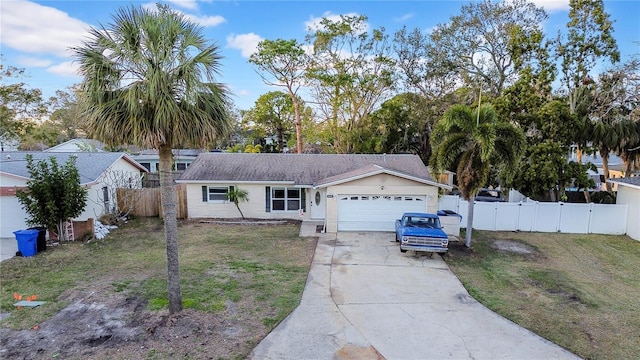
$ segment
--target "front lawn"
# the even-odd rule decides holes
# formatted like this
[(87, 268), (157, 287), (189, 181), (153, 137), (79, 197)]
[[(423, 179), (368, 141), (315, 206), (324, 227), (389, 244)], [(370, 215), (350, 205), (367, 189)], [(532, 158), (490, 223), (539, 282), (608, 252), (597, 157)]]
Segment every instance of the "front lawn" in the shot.
[(582, 357), (590, 359), (626, 359), (637, 358), (640, 353), (640, 249), (640, 243), (625, 236), (534, 233), (491, 232), (475, 231), (471, 250), (466, 250), (462, 243), (452, 243), (446, 261), (473, 297), (494, 311), (573, 352)]
[[(167, 311), (165, 243), (162, 222), (157, 219), (137, 219), (114, 231), (105, 239), (88, 243), (74, 242), (63, 244), (29, 258), (15, 258), (2, 262), (0, 270), (1, 291), (0, 312), (12, 314), (0, 323), (0, 349), (4, 355), (50, 358), (138, 358), (161, 359), (186, 358), (244, 358), (262, 338), (298, 305), (304, 286), (315, 247), (315, 238), (298, 238), (299, 223), (276, 225), (225, 225), (184, 221), (179, 228), (179, 243), (182, 296), (185, 310), (177, 316), (169, 317)], [(24, 297), (35, 295), (47, 304), (33, 309), (13, 307), (15, 293)]]

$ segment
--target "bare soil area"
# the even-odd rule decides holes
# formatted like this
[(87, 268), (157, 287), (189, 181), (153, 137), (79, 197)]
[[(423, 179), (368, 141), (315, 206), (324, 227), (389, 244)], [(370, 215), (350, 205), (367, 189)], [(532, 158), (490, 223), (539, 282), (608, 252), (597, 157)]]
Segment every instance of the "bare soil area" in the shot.
[(0, 355), (7, 359), (131, 359), (156, 358), (166, 359), (181, 358), (214, 359), (233, 358), (245, 352), (250, 339), (260, 339), (266, 335), (266, 329), (258, 320), (256, 324), (249, 318), (238, 320), (231, 302), (225, 312), (212, 314), (186, 309), (175, 316), (169, 316), (167, 311), (155, 312), (145, 311), (146, 301), (138, 297), (133, 298), (93, 291), (89, 294), (77, 294), (68, 306), (50, 319), (30, 330), (11, 330), (0, 327)]
[[(78, 276), (75, 286), (63, 292), (56, 300), (37, 308), (24, 308), (12, 311), (10, 318), (41, 318), (17, 329), (0, 325), (0, 358), (7, 359), (237, 359), (246, 358), (253, 348), (296, 304), (279, 305), (280, 298), (269, 291), (292, 292), (300, 293), (307, 273), (296, 275), (297, 290), (291, 290), (289, 283), (270, 283), (271, 276), (293, 278), (291, 272), (294, 266), (308, 269), (316, 239), (301, 239), (296, 236), (300, 224), (260, 224), (224, 225), (195, 222), (183, 222), (181, 226), (181, 251), (185, 257), (180, 266), (185, 268), (182, 278), (188, 282), (214, 277), (238, 285), (233, 290), (237, 296), (218, 300), (215, 310), (203, 311), (187, 306), (178, 314), (170, 316), (167, 310), (152, 310), (149, 301), (140, 295), (139, 283), (159, 274), (163, 266), (158, 266), (155, 253), (163, 254), (162, 238), (156, 223), (147, 221), (138, 226), (119, 231), (118, 240), (109, 240), (94, 244), (71, 244), (63, 249), (48, 250), (40, 259), (22, 258), (11, 259), (11, 265), (21, 266), (37, 259), (42, 268), (57, 266), (52, 259), (63, 255), (66, 262), (95, 256), (94, 265), (89, 263), (86, 274)], [(187, 297), (203, 299), (216, 297), (217, 288), (203, 288), (201, 297), (186, 295), (190, 290), (188, 285), (183, 288), (183, 303)], [(128, 243), (147, 234), (155, 234), (138, 249), (125, 253)], [(105, 271), (97, 270), (116, 252), (121, 257), (131, 256), (133, 260), (118, 260)], [(65, 306), (51, 312), (51, 303), (64, 301)], [(6, 289), (12, 284), (3, 284), (3, 295), (16, 290)], [(123, 284), (129, 284), (126, 290), (115, 289)], [(230, 268), (229, 263), (234, 261), (237, 268)], [(258, 245), (267, 243), (271, 245), (265, 248)], [(148, 265), (140, 265), (148, 260)]]

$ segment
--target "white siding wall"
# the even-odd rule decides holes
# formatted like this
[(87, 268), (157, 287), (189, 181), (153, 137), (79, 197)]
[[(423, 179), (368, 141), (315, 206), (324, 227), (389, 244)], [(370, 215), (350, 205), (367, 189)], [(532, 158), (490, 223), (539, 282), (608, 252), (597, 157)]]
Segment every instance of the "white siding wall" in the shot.
[[(187, 184), (187, 195), (188, 213), (190, 218), (239, 218), (240, 214), (233, 203), (211, 203), (202, 201), (202, 186), (236, 186), (248, 192), (249, 201), (240, 203), (241, 210), (247, 218), (273, 219), (291, 219), (304, 220), (309, 219), (310, 202), (314, 192), (309, 189), (303, 189), (306, 193), (306, 213), (301, 217), (297, 211), (283, 212), (274, 211), (270, 212), (265, 212), (265, 186), (278, 187), (287, 186), (276, 184), (203, 184)], [(331, 186), (327, 189), (326, 209), (327, 232), (337, 232), (337, 195), (342, 194), (395, 195), (424, 195), (427, 199), (425, 211), (435, 213), (437, 209), (437, 187), (425, 185), (409, 180), (386, 174), (382, 174), (339, 185)]]
[(627, 235), (636, 240), (640, 240), (640, 189), (622, 185), (618, 186), (617, 203), (620, 204), (625, 204), (628, 206), (627, 229)]
[[(26, 221), (27, 215), (19, 202), (15, 196), (0, 196), (0, 237), (13, 237), (12, 231), (27, 228)], [(77, 217), (73, 220), (83, 221), (89, 218), (96, 218), (104, 213), (104, 206), (102, 200), (102, 187), (106, 185), (101, 182), (89, 186), (87, 204), (85, 210)], [(121, 159), (114, 164), (111, 169), (139, 174), (140, 170), (129, 162)], [(7, 176), (0, 176), (0, 186), (5, 187), (11, 186), (26, 187), (26, 181), (18, 178)]]
[(12, 187), (10, 186), (24, 187), (26, 186), (26, 182), (27, 180), (20, 178), (12, 176), (2, 175), (0, 175), (0, 186), (3, 187)]
[[(102, 192), (103, 192), (102, 187), (110, 185), (108, 180), (104, 180), (107, 172), (105, 171), (98, 180), (98, 183), (92, 184), (88, 190), (88, 194), (87, 205), (84, 211), (77, 217), (73, 220), (83, 221), (92, 218), (96, 219), (105, 213)], [(140, 173), (139, 169), (124, 159), (120, 159), (112, 165), (109, 169), (110, 170), (118, 172), (128, 172), (132, 174), (132, 176), (136, 176)], [(110, 199), (110, 202), (117, 201), (117, 199)]]
[[(232, 186), (247, 191), (248, 195), (248, 201), (239, 203), (239, 206), (246, 218), (271, 219), (293, 219), (302, 220), (308, 218), (308, 211), (301, 217), (298, 211), (278, 211), (266, 212), (266, 186), (277, 187), (286, 187), (285, 185), (273, 184), (217, 184), (187, 184), (187, 201), (189, 218), (239, 218), (240, 214), (234, 204), (229, 202), (223, 203), (217, 203), (203, 202), (202, 197), (202, 186)], [(306, 209), (309, 210), (309, 200), (310, 196), (307, 189), (300, 189), (306, 192)]]

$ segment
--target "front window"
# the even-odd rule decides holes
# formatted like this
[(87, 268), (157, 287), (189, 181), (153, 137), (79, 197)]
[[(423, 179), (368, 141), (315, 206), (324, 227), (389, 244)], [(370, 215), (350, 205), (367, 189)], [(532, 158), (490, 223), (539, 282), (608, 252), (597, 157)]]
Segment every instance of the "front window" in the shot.
[(271, 188), (271, 209), (274, 211), (298, 211), (301, 207), (301, 189), (297, 188)]
[(227, 199), (228, 187), (208, 187), (208, 201), (211, 202), (225, 202)]
[(188, 165), (189, 164), (182, 162), (178, 162), (180, 163), (176, 163), (176, 170), (179, 171), (183, 171), (187, 169)]

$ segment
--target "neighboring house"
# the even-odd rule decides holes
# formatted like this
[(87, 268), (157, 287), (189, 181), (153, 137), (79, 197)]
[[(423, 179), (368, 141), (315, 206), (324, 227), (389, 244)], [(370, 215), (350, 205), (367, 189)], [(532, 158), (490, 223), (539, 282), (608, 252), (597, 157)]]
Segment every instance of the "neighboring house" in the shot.
[(111, 173), (117, 172), (125, 176), (129, 172), (132, 178), (147, 170), (124, 153), (102, 152), (81, 152), (75, 153), (63, 152), (59, 153), (45, 152), (2, 152), (0, 160), (0, 237), (13, 237), (13, 231), (27, 228), (26, 220), (27, 215), (15, 194), (20, 189), (26, 189), (26, 183), (29, 179), (29, 173), (27, 169), (26, 155), (31, 154), (36, 162), (42, 160), (55, 157), (59, 165), (63, 166), (71, 156), (76, 156), (76, 166), (79, 172), (81, 184), (89, 188), (87, 206), (82, 214), (73, 220), (86, 220), (90, 218), (96, 218), (105, 212), (115, 199), (108, 199), (110, 181), (107, 177)]
[[(595, 190), (603, 190), (605, 181), (602, 158), (599, 154), (594, 154), (592, 155), (585, 155), (582, 159), (583, 163), (592, 162), (596, 167), (598, 172), (589, 171), (589, 175), (594, 181), (596, 185)], [(625, 174), (625, 164), (621, 158), (613, 153), (609, 155), (608, 161), (609, 179), (614, 179), (640, 175), (640, 172), (633, 171), (629, 174)], [(613, 191), (617, 191), (617, 182), (611, 182)], [(577, 161), (574, 155), (570, 160)]]
[(5, 131), (0, 134), (0, 152), (11, 151), (17, 151), (20, 143), (20, 137), (14, 133), (9, 131)]
[(105, 144), (97, 140), (91, 139), (73, 139), (49, 148), (42, 151), (49, 152), (103, 152), (104, 150)]
[[(206, 152), (206, 150), (200, 149), (172, 149), (175, 172), (176, 171), (184, 171), (196, 158), (200, 154)], [(131, 154), (131, 157), (145, 167), (150, 172), (155, 173), (159, 171), (159, 153), (157, 149), (146, 149)]]
[[(437, 181), (442, 184), (445, 184), (451, 187), (453, 187), (454, 183), (455, 173), (448, 170), (446, 170), (438, 176)], [(431, 170), (428, 167), (429, 171)]]
[(280, 218), (323, 221), (326, 232), (347, 231), (394, 231), (394, 221), (407, 211), (436, 213), (438, 206), (438, 188), (450, 190), (450, 186), (434, 181), (418, 155), (316, 154), (294, 154), (202, 153), (176, 182), (186, 184), (188, 213), (190, 218), (230, 218), (239, 217), (238, 211), (233, 204), (225, 200), (226, 194), (231, 187), (238, 187), (248, 192), (249, 201), (239, 205), (247, 218), (271, 219)]
[(617, 186), (617, 197), (616, 204), (627, 204), (628, 208), (627, 221), (627, 230), (626, 232), (628, 236), (636, 240), (640, 240), (640, 176), (633, 177), (612, 179), (608, 181)]

